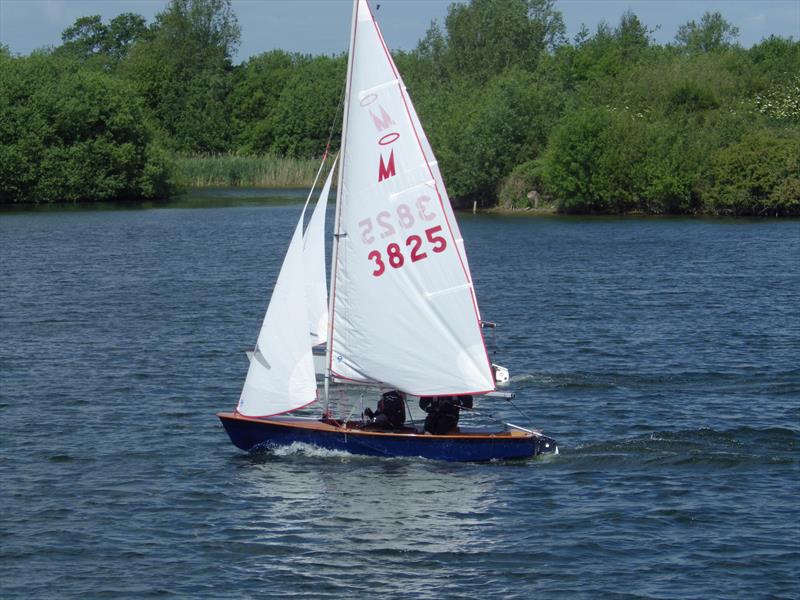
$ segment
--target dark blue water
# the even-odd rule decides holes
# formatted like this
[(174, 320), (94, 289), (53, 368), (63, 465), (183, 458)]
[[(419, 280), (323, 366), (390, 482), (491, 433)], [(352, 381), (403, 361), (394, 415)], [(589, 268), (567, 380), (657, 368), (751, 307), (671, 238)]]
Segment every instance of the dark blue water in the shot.
[(448, 464), (421, 460), (364, 458), (301, 448), (253, 458), (233, 448), (213, 413), (234, 407), (247, 367), (242, 351), (253, 344), (299, 205), (0, 215), (2, 320), (0, 324), (0, 597), (5, 598), (231, 597), (598, 598), (798, 598), (800, 582), (800, 221), (460, 217), (484, 318), (500, 322), (498, 361), (510, 368), (525, 422), (514, 406), (500, 402), (489, 408), (510, 421), (531, 423), (559, 440), (560, 456), (504, 464)]

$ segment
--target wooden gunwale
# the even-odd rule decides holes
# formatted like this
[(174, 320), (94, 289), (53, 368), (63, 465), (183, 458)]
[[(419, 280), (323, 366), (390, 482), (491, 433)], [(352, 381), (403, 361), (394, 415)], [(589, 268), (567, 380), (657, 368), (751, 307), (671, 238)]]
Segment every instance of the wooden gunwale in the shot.
[(216, 415), (222, 419), (238, 420), (267, 425), (351, 435), (402, 438), (412, 438), (420, 440), (467, 439), (473, 440), (480, 439), (514, 438), (519, 439), (533, 438), (534, 434), (518, 430), (499, 431), (490, 433), (483, 433), (464, 431), (451, 434), (433, 435), (420, 433), (414, 430), (409, 429), (405, 432), (399, 432), (367, 430), (349, 427), (343, 427), (317, 420), (306, 419), (295, 417), (283, 417), (261, 418), (248, 417), (230, 412), (221, 412)]

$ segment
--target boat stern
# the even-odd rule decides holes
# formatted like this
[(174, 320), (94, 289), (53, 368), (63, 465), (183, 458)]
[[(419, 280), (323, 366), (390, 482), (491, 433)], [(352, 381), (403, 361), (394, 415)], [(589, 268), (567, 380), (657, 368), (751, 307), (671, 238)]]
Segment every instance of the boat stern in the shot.
[(535, 437), (535, 455), (546, 454), (560, 454), (556, 440), (547, 436), (538, 433)]

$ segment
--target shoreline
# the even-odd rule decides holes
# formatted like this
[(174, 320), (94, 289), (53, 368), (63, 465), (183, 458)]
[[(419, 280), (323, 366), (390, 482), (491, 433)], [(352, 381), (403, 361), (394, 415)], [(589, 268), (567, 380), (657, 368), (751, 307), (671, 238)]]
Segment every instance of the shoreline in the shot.
[[(310, 187), (265, 185), (261, 186), (212, 186), (187, 188), (185, 192), (171, 199), (159, 200), (125, 200), (92, 202), (28, 203), (16, 203), (0, 204), (0, 215), (29, 212), (100, 210), (143, 210), (163, 208), (217, 208), (224, 207), (299, 203), (305, 200)], [(700, 219), (707, 218), (741, 220), (799, 220), (800, 216), (748, 215), (723, 215), (711, 213), (663, 214), (632, 211), (623, 213), (571, 212), (559, 212), (555, 206), (550, 204), (537, 208), (507, 208), (498, 206), (474, 209), (468, 205), (454, 206), (454, 210), (460, 215), (476, 215), (521, 218), (559, 217), (642, 218), (679, 218)], [(331, 188), (333, 197), (336, 188)]]
[[(800, 220), (800, 215), (741, 215), (706, 213), (651, 213), (639, 211), (631, 211), (618, 213), (580, 212), (559, 212), (555, 206), (550, 206), (539, 208), (515, 208), (493, 207), (477, 209), (474, 214), (478, 214), (507, 217), (551, 217), (610, 218), (652, 218), (675, 219), (720, 219), (743, 220)], [(469, 208), (458, 208), (456, 212), (473, 214), (473, 210)]]
[[(562, 215), (565, 213), (559, 213), (556, 207), (552, 205), (548, 205), (538, 208), (527, 207), (523, 208), (509, 208), (498, 206), (483, 208), (479, 208), (475, 210), (475, 214), (482, 214), (506, 216), (553, 216)], [(473, 212), (472, 208), (467, 207), (463, 209), (458, 209), (462, 212)]]

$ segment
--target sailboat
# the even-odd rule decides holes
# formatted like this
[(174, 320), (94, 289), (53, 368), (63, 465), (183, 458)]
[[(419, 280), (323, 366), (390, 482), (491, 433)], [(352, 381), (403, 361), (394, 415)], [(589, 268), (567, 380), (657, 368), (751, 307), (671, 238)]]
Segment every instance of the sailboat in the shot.
[[(308, 301), (318, 290), (319, 272), (319, 252), (304, 252), (303, 226), (308, 199), (295, 228), (262, 324), (236, 411), (217, 414), (232, 442), (243, 450), (256, 452), (299, 443), (364, 455), (467, 461), (524, 458), (558, 450), (556, 442), (538, 431), (506, 423), (501, 427), (458, 427), (434, 436), (412, 421), (390, 430), (377, 428), (361, 419), (351, 419), (355, 403), (346, 417), (333, 417), (330, 399), (334, 384), (341, 388), (403, 392), (406, 397), (467, 397), (494, 393), (495, 379), (482, 334), (480, 314), (463, 240), (435, 158), (405, 86), (366, 0), (354, 0), (338, 176), (328, 310), (320, 315), (320, 303)], [(324, 410), (321, 417), (296, 416), (298, 411), (319, 399), (311, 345), (320, 340), (320, 326), (325, 328)], [(304, 240), (311, 240), (310, 227), (319, 227), (312, 216)]]

